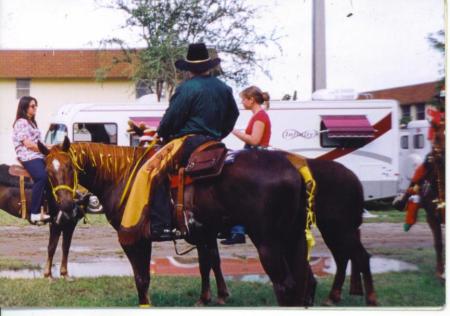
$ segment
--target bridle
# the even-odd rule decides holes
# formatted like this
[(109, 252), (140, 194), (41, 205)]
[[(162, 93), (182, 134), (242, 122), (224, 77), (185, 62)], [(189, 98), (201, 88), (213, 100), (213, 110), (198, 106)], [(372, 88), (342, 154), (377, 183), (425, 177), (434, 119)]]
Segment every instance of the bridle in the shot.
[[(77, 170), (74, 170), (74, 182), (72, 187), (66, 184), (62, 184), (55, 186), (54, 185), (49, 176), (49, 180), (54, 198), (57, 203), (59, 203), (59, 199), (57, 195), (57, 192), (61, 190), (65, 190), (69, 191), (72, 195), (73, 200), (76, 196), (76, 192), (78, 185), (78, 174)], [(76, 169), (80, 169), (81, 171), (81, 168), (75, 164), (74, 160), (70, 154), (68, 153), (63, 152), (60, 154), (65, 154), (69, 156), (72, 162)]]

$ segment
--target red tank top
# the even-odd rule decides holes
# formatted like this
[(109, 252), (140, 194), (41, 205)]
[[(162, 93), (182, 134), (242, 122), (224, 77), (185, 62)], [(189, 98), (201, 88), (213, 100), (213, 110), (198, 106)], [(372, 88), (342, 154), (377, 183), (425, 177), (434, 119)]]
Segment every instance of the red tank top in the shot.
[(270, 119), (268, 115), (265, 110), (261, 110), (254, 114), (251, 118), (245, 131), (246, 134), (251, 135), (253, 130), (254, 122), (259, 121), (263, 123), (265, 127), (264, 130), (263, 135), (259, 144), (257, 145), (260, 146), (267, 147), (269, 144), (270, 139), (271, 135), (271, 124)]

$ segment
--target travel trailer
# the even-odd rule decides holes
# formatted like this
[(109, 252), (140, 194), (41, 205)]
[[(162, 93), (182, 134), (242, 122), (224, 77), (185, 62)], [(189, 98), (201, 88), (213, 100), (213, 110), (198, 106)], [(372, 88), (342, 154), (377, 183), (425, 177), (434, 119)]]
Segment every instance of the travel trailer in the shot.
[[(355, 172), (364, 186), (365, 200), (371, 200), (392, 197), (398, 192), (398, 178), (399, 174), (398, 155), (399, 142), (398, 131), (398, 103), (393, 100), (346, 100), (344, 101), (271, 101), (269, 113), (272, 124), (271, 146), (303, 155), (309, 158), (336, 160)], [(139, 141), (137, 137), (127, 133), (127, 121), (132, 120), (138, 124), (142, 122), (156, 129), (168, 103), (157, 103), (155, 104), (84, 104), (63, 106), (53, 118), (45, 139), (47, 143), (60, 143), (66, 134), (72, 142), (88, 141), (129, 146), (135, 146)], [(252, 112), (242, 109), (235, 128), (245, 129)], [(239, 149), (243, 147), (243, 143), (231, 134), (224, 141), (230, 149)]]
[(400, 136), (400, 145), (399, 162), (400, 168), (399, 187), (399, 191), (403, 192), (408, 188), (415, 170), (424, 161), (425, 157), (431, 150), (432, 145), (428, 138), (428, 131), (431, 124), (426, 120), (416, 120), (408, 123), (406, 128), (400, 129), (399, 138)]

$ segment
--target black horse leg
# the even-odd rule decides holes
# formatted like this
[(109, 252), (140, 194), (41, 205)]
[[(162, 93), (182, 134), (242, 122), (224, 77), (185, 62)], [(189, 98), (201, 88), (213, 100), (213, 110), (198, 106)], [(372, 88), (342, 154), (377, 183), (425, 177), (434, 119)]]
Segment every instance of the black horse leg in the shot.
[(329, 295), (327, 299), (324, 303), (326, 305), (332, 305), (337, 303), (341, 301), (342, 295), (342, 288), (345, 281), (346, 275), (346, 271), (349, 259), (349, 252), (345, 246), (345, 237), (346, 233), (336, 230), (339, 226), (333, 223), (328, 224), (321, 224), (324, 225), (320, 227), (323, 239), (332, 253), (336, 266), (336, 272), (332, 286)]
[(442, 279), (444, 271), (443, 254), (443, 248), (442, 233), (440, 224), (436, 217), (433, 215), (434, 210), (427, 210), (427, 221), (433, 235), (435, 252), (436, 252), (436, 268), (435, 273), (437, 278)]
[(205, 305), (211, 302), (210, 276), (210, 272), (212, 268), (212, 264), (210, 255), (210, 251), (206, 243), (200, 243), (196, 245), (197, 247), (199, 266), (201, 277), (201, 294), (199, 299), (196, 304), (199, 305)]
[(44, 269), (44, 277), (48, 278), (52, 278), (52, 273), (51, 268), (52, 270), (53, 259), (59, 240), (61, 233), (61, 228), (57, 225), (52, 223), (50, 224), (49, 225), (49, 241), (47, 249), (48, 253), (48, 255), (46, 265)]
[(121, 245), (127, 256), (132, 266), (135, 280), (136, 287), (138, 292), (139, 302), (140, 307), (146, 307), (151, 305), (148, 295), (148, 291), (150, 283), (150, 265), (152, 245), (151, 241), (147, 239), (141, 239), (141, 240), (132, 245)]
[(209, 249), (209, 256), (216, 281), (218, 297), (217, 298), (217, 303), (220, 305), (224, 305), (226, 300), (230, 295), (227, 287), (225, 281), (221, 267), (221, 263), (220, 256), (217, 243), (217, 239), (214, 237), (210, 242), (211, 247)]
[(357, 266), (357, 262), (352, 262), (351, 267), (350, 287), (349, 292), (350, 295), (356, 295), (361, 296), (364, 294), (362, 285), (361, 276), (361, 268)]
[(61, 263), (60, 272), (61, 277), (67, 278), (68, 276), (68, 260), (69, 252), (73, 235), (73, 233), (77, 224), (76, 220), (75, 222), (70, 222), (65, 225), (62, 230), (63, 235), (62, 246), (62, 259)]
[(352, 267), (355, 266), (355, 273), (362, 273), (364, 281), (364, 285), (366, 304), (369, 306), (377, 306), (377, 300), (374, 288), (373, 283), (372, 275), (370, 269), (370, 255), (362, 245), (360, 240), (357, 240), (356, 243), (351, 243), (350, 246), (352, 247), (353, 251), (351, 255)]
[(312, 306), (314, 303), (315, 289), (317, 284), (306, 256), (306, 252), (307, 252), (305, 240), (298, 237), (294, 237), (285, 245), (287, 246), (284, 252), (284, 255), (287, 260), (289, 269), (292, 273), (295, 283), (294, 297), (293, 305), (298, 306)]
[[(289, 270), (286, 259), (281, 250), (283, 248), (281, 244), (272, 243), (270, 244), (261, 244), (256, 246), (259, 254), (260, 260), (264, 269), (272, 282), (277, 301), (280, 306), (300, 306), (304, 305), (303, 301), (299, 303), (298, 297), (304, 298), (305, 294), (304, 287), (305, 289), (306, 281), (302, 286), (303, 291), (296, 291), (297, 284), (295, 279)], [(302, 269), (307, 267), (298, 267)]]

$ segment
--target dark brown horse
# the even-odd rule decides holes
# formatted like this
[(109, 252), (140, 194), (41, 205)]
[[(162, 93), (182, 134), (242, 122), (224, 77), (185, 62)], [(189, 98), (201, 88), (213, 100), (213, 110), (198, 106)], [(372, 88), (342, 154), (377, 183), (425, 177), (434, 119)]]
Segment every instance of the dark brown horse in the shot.
[[(337, 264), (337, 271), (329, 297), (328, 303), (336, 303), (340, 301), (342, 285), (345, 279), (345, 272), (348, 261), (352, 260), (352, 268), (350, 294), (363, 295), (361, 275), (364, 279), (366, 301), (368, 305), (376, 305), (376, 297), (373, 285), (369, 262), (369, 255), (360, 242), (359, 227), (362, 223), (363, 201), (362, 187), (356, 176), (348, 169), (337, 163), (330, 161), (309, 160), (309, 164), (317, 184), (316, 210), (318, 226), (326, 243), (330, 249)], [(221, 208), (217, 206), (218, 201), (214, 201), (213, 210), (208, 210), (207, 203), (197, 211), (196, 218), (199, 222), (204, 212), (208, 225), (210, 237), (207, 242), (198, 245), (202, 283), (202, 294), (199, 302), (208, 303), (211, 298), (209, 279), (209, 271), (213, 269), (218, 287), (219, 302), (224, 302), (228, 294), (220, 268), (220, 263), (215, 236), (217, 231), (223, 229), (223, 219), (226, 218), (229, 226), (233, 221), (240, 222), (245, 222), (248, 227), (254, 225), (251, 218), (239, 218), (247, 212), (234, 212), (235, 208), (231, 206)], [(116, 170), (116, 175), (111, 177), (116, 179), (104, 180), (107, 176), (103, 170), (103, 176), (90, 167), (81, 175), (82, 183), (90, 183), (93, 188), (100, 177), (102, 181), (113, 184), (120, 193), (124, 186), (123, 179), (129, 171), (123, 172), (123, 166)], [(118, 194), (109, 187), (104, 193), (100, 190), (103, 186), (97, 186), (95, 193), (104, 199), (104, 203), (109, 203), (108, 211), (117, 204)], [(79, 152), (83, 146), (88, 146), (89, 156), (96, 161), (92, 151), (108, 152), (113, 146), (105, 147), (94, 145), (87, 145), (75, 144), (72, 148)], [(216, 192), (210, 192), (217, 187), (206, 182), (196, 184), (196, 192), (206, 191), (202, 195), (211, 196), (221, 196)], [(69, 172), (68, 179), (60, 178), (58, 183), (70, 183), (70, 178), (75, 170), (69, 156), (64, 154), (63, 163), (68, 166), (64, 172)], [(133, 153), (133, 158), (127, 158), (130, 166), (135, 162), (138, 156), (144, 154), (144, 149), (121, 148), (122, 151), (126, 150)], [(111, 224), (117, 229), (120, 222), (122, 212), (108, 212)], [(249, 230), (249, 234), (256, 246), (260, 238)], [(260, 157), (244, 157), (241, 164), (245, 166), (245, 160), (252, 161)], [(136, 278), (138, 290), (142, 287)], [(202, 193), (197, 193), (201, 202)], [(90, 162), (83, 160), (83, 166)], [(55, 174), (65, 173), (61, 170)], [(195, 203), (198, 207), (198, 197)], [(71, 196), (66, 196), (69, 201)], [(151, 150), (148, 155), (152, 155)], [(117, 175), (121, 175), (120, 180)]]
[[(279, 305), (286, 306), (304, 306), (313, 304), (315, 285), (315, 281), (307, 259), (306, 241), (304, 232), (306, 220), (305, 203), (305, 196), (300, 175), (280, 152), (271, 152), (267, 151), (255, 152), (250, 151), (238, 156), (232, 165), (225, 166), (222, 175), (211, 183), (203, 182), (195, 184), (195, 201), (194, 218), (200, 225), (201, 238), (197, 240), (197, 245), (202, 283), (201, 302), (208, 302), (211, 298), (209, 283), (210, 269), (214, 271), (218, 288), (219, 301), (224, 301), (229, 295), (220, 267), (220, 259), (217, 246), (217, 232), (223, 228), (225, 219), (230, 223), (238, 221), (246, 225), (249, 235), (257, 249), (263, 266), (271, 280)], [(118, 230), (123, 213), (123, 206), (120, 206), (120, 198), (133, 168), (141, 165), (144, 161), (139, 159), (146, 149), (138, 148), (128, 148), (98, 144), (72, 144), (66, 138), (62, 146), (55, 146), (49, 151), (45, 146), (39, 145), (41, 152), (46, 153), (47, 170), (53, 185), (63, 184), (70, 187), (74, 185), (74, 175), (79, 171), (79, 182), (97, 196), (102, 202), (106, 216), (113, 227)], [(148, 291), (150, 280), (149, 268), (151, 256), (152, 239), (141, 239), (133, 244), (122, 246), (132, 266), (140, 304), (144, 305), (149, 304)], [(59, 207), (64, 210), (73, 208), (72, 192), (60, 190), (58, 196)], [(56, 159), (60, 163), (53, 163)]]
[[(69, 277), (67, 265), (68, 265), (68, 259), (73, 233), (78, 221), (78, 214), (74, 214), (71, 219), (62, 224), (58, 224), (54, 221), (57, 215), (55, 210), (50, 210), (52, 221), (49, 225), (49, 240), (47, 250), (47, 258), (44, 270), (44, 277), (52, 278), (52, 272), (51, 270), (54, 256), (61, 234), (62, 236), (62, 259), (60, 269), (60, 273), (61, 277), (67, 278)], [(8, 171), (10, 166), (4, 164), (0, 166), (0, 208), (12, 215), (19, 218), (21, 217), (20, 210), (20, 204), (19, 177), (11, 176)], [(31, 205), (31, 191), (32, 183), (25, 181), (25, 190), (27, 205)]]

